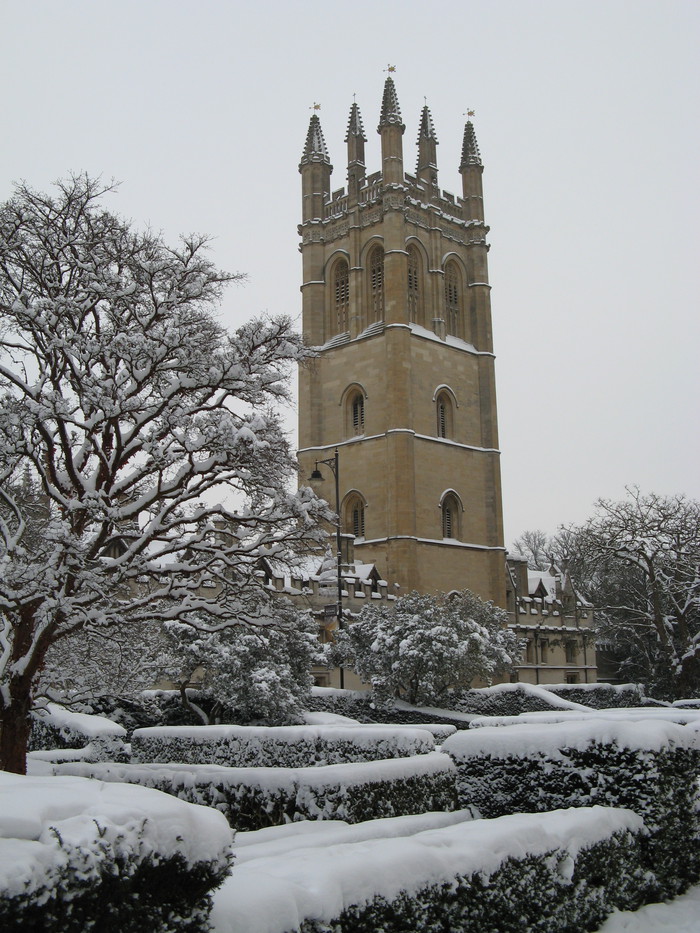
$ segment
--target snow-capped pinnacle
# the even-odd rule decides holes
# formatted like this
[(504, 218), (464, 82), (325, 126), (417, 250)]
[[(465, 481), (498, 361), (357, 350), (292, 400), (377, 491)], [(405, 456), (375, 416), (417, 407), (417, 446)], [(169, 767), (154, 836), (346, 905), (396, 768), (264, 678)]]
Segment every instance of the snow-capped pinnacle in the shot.
[(465, 126), (462, 151), (462, 156), (459, 170), (462, 171), (470, 165), (483, 165), (474, 129), (473, 123), (469, 120)]
[(347, 143), (351, 137), (360, 137), (364, 143), (367, 141), (364, 131), (361, 115), (357, 103), (353, 103), (351, 108), (346, 136), (344, 141)]
[(301, 161), (301, 165), (307, 164), (311, 162), (324, 162), (330, 164), (329, 154), (326, 145), (318, 116), (314, 113), (311, 117)]
[(388, 76), (385, 82), (378, 132), (385, 126), (392, 125), (399, 125), (403, 131), (405, 128), (402, 122), (399, 104), (394, 83), (392, 78)]

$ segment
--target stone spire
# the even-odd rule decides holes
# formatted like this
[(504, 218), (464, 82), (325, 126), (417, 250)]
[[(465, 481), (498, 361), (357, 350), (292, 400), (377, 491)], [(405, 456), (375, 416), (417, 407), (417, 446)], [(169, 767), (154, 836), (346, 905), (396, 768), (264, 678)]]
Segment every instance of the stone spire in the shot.
[(351, 107), (345, 142), (349, 143), (352, 137), (359, 137), (363, 143), (367, 141), (364, 131), (362, 120), (359, 108), (355, 101)]
[(348, 163), (348, 192), (351, 198), (356, 198), (364, 182), (366, 176), (365, 165), (365, 154), (364, 145), (366, 141), (361, 115), (357, 103), (353, 103), (351, 108), (345, 141), (347, 145)]
[(438, 142), (430, 111), (426, 104), (422, 110), (418, 138), (418, 151), (417, 176), (420, 181), (433, 185), (437, 185), (437, 162), (436, 147)]
[(402, 122), (399, 104), (393, 79), (389, 75), (385, 82), (378, 132), (381, 132), (382, 127), (388, 126), (393, 124), (401, 126), (402, 133), (405, 128)]
[(465, 126), (463, 141), (462, 156), (459, 171), (462, 172), (468, 165), (477, 165), (482, 166), (482, 162), (474, 129), (473, 123), (469, 120)]
[(329, 155), (322, 132), (320, 121), (317, 115), (313, 114), (310, 119), (310, 122), (300, 166), (308, 164), (312, 162), (322, 162), (330, 165), (330, 160)]

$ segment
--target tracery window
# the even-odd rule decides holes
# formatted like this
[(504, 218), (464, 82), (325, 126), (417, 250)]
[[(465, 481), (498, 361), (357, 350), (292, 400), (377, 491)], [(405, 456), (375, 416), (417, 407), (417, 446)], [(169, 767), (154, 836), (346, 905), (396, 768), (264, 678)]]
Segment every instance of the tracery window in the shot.
[(370, 314), (372, 322), (384, 320), (384, 252), (381, 246), (376, 246), (370, 251), (369, 263)]
[(365, 536), (365, 505), (363, 500), (360, 495), (355, 494), (347, 501), (345, 509), (345, 528), (357, 538)]
[(336, 333), (344, 333), (348, 331), (349, 327), (349, 269), (347, 261), (343, 260), (339, 260), (334, 267), (333, 286), (333, 291), (335, 307), (335, 313)]
[(453, 260), (446, 264), (444, 279), (445, 301), (445, 317), (447, 333), (457, 336), (461, 336), (461, 308), (460, 277), (457, 265)]

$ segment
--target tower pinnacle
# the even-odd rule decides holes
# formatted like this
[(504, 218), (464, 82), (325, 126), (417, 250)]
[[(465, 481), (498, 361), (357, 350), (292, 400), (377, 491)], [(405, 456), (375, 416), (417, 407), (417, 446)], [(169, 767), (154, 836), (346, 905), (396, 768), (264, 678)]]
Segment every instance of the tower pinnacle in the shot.
[(463, 141), (462, 154), (459, 170), (461, 173), (468, 165), (477, 165), (482, 166), (482, 162), (474, 129), (472, 122), (468, 121), (465, 126)]
[(351, 107), (346, 136), (344, 141), (347, 143), (350, 141), (350, 137), (360, 137), (363, 142), (367, 142), (364, 130), (362, 120), (359, 108), (355, 101)]
[(320, 121), (317, 115), (313, 114), (310, 119), (310, 121), (300, 166), (314, 162), (321, 162), (330, 164), (329, 154), (326, 146), (321, 127)]
[(422, 110), (418, 138), (418, 151), (417, 176), (422, 182), (437, 186), (437, 162), (436, 147), (438, 142), (430, 111), (426, 103)]
[(381, 132), (382, 127), (394, 124), (400, 125), (402, 132), (405, 128), (402, 122), (399, 104), (393, 79), (389, 75), (385, 82), (378, 132)]

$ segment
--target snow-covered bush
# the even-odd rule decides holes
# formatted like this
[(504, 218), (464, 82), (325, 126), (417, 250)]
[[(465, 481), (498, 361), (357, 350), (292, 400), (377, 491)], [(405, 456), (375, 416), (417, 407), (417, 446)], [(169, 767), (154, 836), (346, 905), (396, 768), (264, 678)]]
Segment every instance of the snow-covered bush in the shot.
[(234, 933), (251, 928), (250, 917), (256, 917), (256, 928), (271, 933), (427, 933), (439, 931), (518, 933), (525, 931), (580, 931), (596, 929), (613, 908), (637, 908), (642, 871), (638, 862), (643, 821), (630, 811), (596, 808), (464, 822), (411, 832), (392, 826), (400, 820), (384, 821), (381, 834), (368, 824), (306, 835), (292, 853), (284, 844), (284, 828), (260, 833), (279, 832), (248, 857), (248, 845), (241, 848), (242, 861), (216, 894), (212, 918), (217, 933)]
[(31, 750), (74, 749), (83, 749), (83, 759), (89, 761), (121, 761), (127, 759), (125, 744), (127, 733), (124, 727), (104, 717), (81, 713), (77, 713), (50, 702), (45, 707), (34, 710), (32, 714), (32, 728), (29, 746)]
[(452, 811), (456, 804), (455, 768), (448, 756), (434, 752), (424, 755), (378, 761), (305, 768), (231, 768), (197, 765), (168, 765), (66, 764), (53, 766), (55, 773), (89, 776), (105, 781), (120, 781), (156, 788), (190, 802), (214, 807), (224, 813), (231, 826), (239, 830), (252, 830), (299, 820), (344, 820), (350, 823), (434, 811)]
[(82, 933), (86, 930), (113, 933), (190, 933), (204, 929), (211, 904), (210, 892), (228, 875), (231, 832), (221, 814), (144, 788), (106, 784), (74, 777), (31, 778), (0, 772), (0, 928), (5, 933)]
[(309, 612), (300, 610), (281, 598), (270, 602), (268, 595), (261, 593), (257, 609), (258, 625), (230, 624), (214, 631), (203, 631), (176, 621), (165, 625), (166, 662), (163, 672), (167, 679), (182, 686), (183, 703), (187, 703), (185, 688), (196, 670), (200, 672), (198, 692), (204, 702), (196, 707), (201, 714), (205, 708), (213, 711), (210, 722), (279, 725), (302, 722), (302, 710), (307, 706), (313, 679), (310, 672), (313, 665), (321, 662), (321, 647), (318, 637), (318, 624)]
[(628, 684), (614, 685), (606, 683), (592, 683), (590, 684), (558, 684), (546, 685), (544, 689), (571, 702), (584, 705), (596, 709), (602, 709), (636, 707), (644, 706), (649, 701), (645, 695), (643, 684)]
[(439, 704), (453, 686), (468, 686), (475, 677), (489, 681), (496, 675), (513, 667), (518, 649), (518, 639), (507, 626), (508, 618), (505, 612), (466, 590), (459, 593), (429, 595), (412, 592), (389, 605), (366, 605), (352, 624), (336, 635), (337, 660), (353, 667), (363, 681), (370, 684), (379, 698), (398, 697), (412, 704)]
[(196, 764), (216, 764), (239, 767), (300, 767), (403, 757), (433, 751), (434, 743), (431, 733), (417, 729), (345, 726), (299, 726), (263, 727), (223, 725), (219, 726), (189, 726), (156, 727), (136, 730), (132, 737), (132, 754), (134, 762), (178, 762)]
[(580, 704), (572, 702), (569, 697), (561, 698), (545, 687), (521, 683), (507, 683), (485, 688), (477, 688), (462, 692), (454, 697), (454, 708), (460, 712), (483, 716), (495, 716), (518, 715), (524, 712), (582, 708)]
[(473, 806), (486, 818), (516, 813), (541, 812), (568, 807), (583, 807), (595, 804), (629, 808), (642, 816), (650, 836), (644, 841), (645, 865), (650, 871), (647, 890), (661, 897), (677, 893), (700, 875), (700, 865), (697, 779), (699, 767), (696, 732), (673, 723), (649, 720), (640, 722), (594, 719), (557, 724), (512, 726), (508, 728), (486, 727), (458, 733), (445, 741), (443, 749), (457, 764), (460, 806)]

